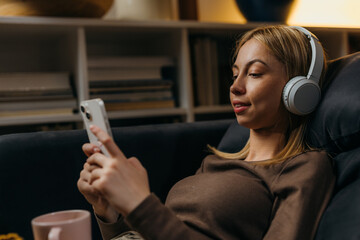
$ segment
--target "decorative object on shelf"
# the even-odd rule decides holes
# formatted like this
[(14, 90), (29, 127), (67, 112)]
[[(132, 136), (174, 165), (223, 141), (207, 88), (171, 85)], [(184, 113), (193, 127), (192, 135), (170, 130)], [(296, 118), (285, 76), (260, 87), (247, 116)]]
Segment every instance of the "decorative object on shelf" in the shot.
[(241, 12), (249, 23), (254, 21), (259, 22), (285, 22), (288, 16), (292, 6), (295, 1), (293, 0), (239, 0), (235, 0)]
[(177, 7), (176, 1), (170, 0), (114, 0), (114, 3), (112, 7), (109, 11), (104, 17), (106, 19), (136, 20), (174, 20), (178, 18)]
[(46, 16), (69, 17), (101, 17), (109, 10), (112, 5), (114, 0), (48, 0), (0, 0), (0, 16)]

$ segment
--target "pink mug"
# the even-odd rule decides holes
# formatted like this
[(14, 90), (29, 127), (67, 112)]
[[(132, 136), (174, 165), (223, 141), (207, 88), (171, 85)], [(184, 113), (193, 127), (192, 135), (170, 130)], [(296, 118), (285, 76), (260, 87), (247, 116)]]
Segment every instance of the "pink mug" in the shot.
[(34, 218), (31, 222), (34, 238), (36, 240), (91, 240), (91, 223), (90, 212), (85, 210), (65, 210), (67, 211), (62, 211), (45, 214)]

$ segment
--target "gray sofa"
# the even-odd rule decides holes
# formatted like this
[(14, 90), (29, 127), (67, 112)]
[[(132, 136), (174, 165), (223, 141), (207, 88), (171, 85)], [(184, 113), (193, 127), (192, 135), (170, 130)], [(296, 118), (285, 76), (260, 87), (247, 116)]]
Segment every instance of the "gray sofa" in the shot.
[[(32, 239), (30, 220), (40, 214), (67, 209), (92, 209), (77, 190), (76, 184), (78, 177), (86, 158), (81, 149), (81, 145), (87, 141), (85, 130), (74, 130), (70, 131), (42, 132), (4, 135), (0, 137), (0, 235), (14, 232), (27, 239)], [(327, 76), (328, 83), (323, 89), (323, 98), (318, 108), (311, 117), (307, 138), (310, 144), (316, 147), (325, 149), (334, 156), (337, 174), (337, 180), (335, 193), (321, 220), (316, 240), (351, 240), (360, 239), (360, 98), (360, 52), (331, 62)], [(163, 200), (171, 186), (178, 180), (194, 173), (199, 166), (203, 157), (208, 154), (207, 145), (217, 146), (222, 150), (233, 152), (242, 147), (248, 136), (248, 130), (239, 126), (232, 120), (222, 120), (203, 122), (169, 124), (146, 126), (112, 128), (114, 139), (127, 156), (137, 156), (148, 170), (152, 190)], [(93, 218), (93, 239), (101, 239), (98, 228)]]

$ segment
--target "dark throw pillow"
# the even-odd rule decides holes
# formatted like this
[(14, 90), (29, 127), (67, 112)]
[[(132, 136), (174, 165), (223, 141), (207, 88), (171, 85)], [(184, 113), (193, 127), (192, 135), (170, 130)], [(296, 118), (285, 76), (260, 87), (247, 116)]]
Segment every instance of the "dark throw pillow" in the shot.
[(335, 154), (350, 150), (359, 146), (360, 138), (360, 52), (332, 61), (329, 65), (326, 77), (325, 85), (322, 90), (323, 94), (321, 102), (312, 116), (308, 128), (307, 139), (310, 144), (316, 147), (324, 148), (329, 152)]

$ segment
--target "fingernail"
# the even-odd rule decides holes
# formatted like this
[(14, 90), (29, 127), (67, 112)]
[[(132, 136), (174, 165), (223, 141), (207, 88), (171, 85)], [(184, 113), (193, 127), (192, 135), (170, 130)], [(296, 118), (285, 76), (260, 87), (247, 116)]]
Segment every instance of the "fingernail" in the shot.
[(101, 151), (100, 148), (96, 147), (94, 147), (93, 150), (95, 152), (100, 152)]

